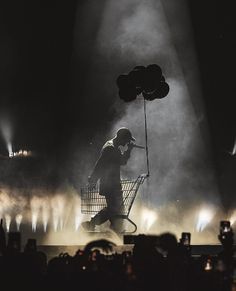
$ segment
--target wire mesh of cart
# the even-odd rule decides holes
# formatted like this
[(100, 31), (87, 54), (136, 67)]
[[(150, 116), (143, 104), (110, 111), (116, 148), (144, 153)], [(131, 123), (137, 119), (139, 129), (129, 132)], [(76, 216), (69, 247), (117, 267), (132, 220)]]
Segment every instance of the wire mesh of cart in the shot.
[[(122, 204), (120, 208), (121, 213), (114, 215), (118, 218), (126, 219), (128, 221), (133, 225), (134, 229), (131, 231), (123, 231), (126, 233), (134, 233), (137, 229), (137, 225), (128, 217), (133, 204), (140, 186), (144, 181), (147, 177), (147, 174), (141, 174), (135, 180), (123, 179), (121, 180), (122, 192)], [(101, 196), (99, 193), (99, 183), (98, 183), (92, 187), (88, 185), (81, 187), (81, 213), (86, 214), (95, 215), (101, 210), (107, 207), (105, 196)]]

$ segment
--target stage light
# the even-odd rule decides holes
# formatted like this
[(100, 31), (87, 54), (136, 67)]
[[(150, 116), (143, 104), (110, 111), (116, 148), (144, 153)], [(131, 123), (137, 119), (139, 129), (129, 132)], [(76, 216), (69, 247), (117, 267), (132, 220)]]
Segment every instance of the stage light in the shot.
[(32, 231), (35, 232), (36, 232), (38, 219), (39, 214), (42, 203), (42, 198), (35, 196), (34, 195), (30, 201), (31, 213), (31, 214)]
[(211, 271), (213, 268), (212, 264), (212, 260), (209, 256), (209, 259), (208, 257), (205, 263), (204, 270), (207, 271)]
[(45, 233), (47, 231), (47, 227), (48, 221), (46, 220), (43, 221), (43, 227)]
[(54, 214), (53, 217), (53, 226), (54, 232), (57, 232), (58, 228), (58, 220), (59, 220), (57, 215)]
[(63, 220), (61, 216), (59, 219), (59, 222), (60, 230), (63, 230), (63, 223), (64, 225)]
[(15, 218), (17, 229), (17, 231), (20, 231), (20, 227), (22, 220), (23, 216), (21, 214), (17, 214)]
[(82, 221), (82, 216), (78, 214), (76, 215), (75, 216), (75, 231), (77, 231)]
[(236, 153), (236, 137), (235, 139), (232, 151), (226, 151), (232, 156), (234, 156)]
[(8, 233), (10, 231), (11, 217), (9, 214), (6, 214), (5, 217), (6, 229)]
[(34, 212), (33, 214), (32, 212), (32, 231), (35, 232), (36, 232), (37, 228), (38, 213)]
[(58, 226), (60, 226), (61, 231), (63, 228), (63, 219), (65, 203), (64, 198), (61, 196), (55, 196), (51, 201), (52, 212), (53, 220), (53, 225), (55, 233), (58, 229)]
[(9, 116), (6, 116), (6, 115), (4, 112), (2, 117), (1, 115), (0, 122), (0, 130), (2, 133), (4, 140), (5, 141), (8, 152), (8, 156), (11, 157), (13, 156), (12, 143), (12, 128)]
[(142, 208), (141, 217), (141, 223), (142, 221), (141, 229), (148, 231), (157, 219), (157, 214), (156, 212), (146, 208), (144, 208), (143, 210)]
[(47, 231), (47, 227), (49, 218), (49, 209), (48, 200), (49, 199), (45, 198), (47, 200), (43, 200), (42, 203), (42, 215), (43, 227), (45, 233)]
[(13, 155), (12, 145), (9, 141), (9, 143), (7, 143), (7, 147), (9, 156), (10, 158), (14, 156)]
[(212, 209), (204, 208), (202, 209), (201, 209), (198, 215), (197, 225), (196, 228), (198, 232), (199, 232), (203, 231), (208, 224), (212, 221), (214, 214), (214, 213)]
[(229, 220), (232, 226), (235, 222), (236, 220), (236, 211), (234, 211), (230, 217)]
[(33, 151), (27, 150), (18, 150), (20, 151), (13, 152), (12, 151), (10, 155), (9, 153), (9, 157), (11, 158), (18, 157), (29, 157), (33, 155), (32, 152)]
[(79, 204), (77, 200), (76, 202), (78, 203), (75, 208), (75, 221), (74, 219), (75, 227), (75, 231), (77, 231), (78, 230), (80, 225), (81, 225), (82, 219), (81, 209), (80, 202)]

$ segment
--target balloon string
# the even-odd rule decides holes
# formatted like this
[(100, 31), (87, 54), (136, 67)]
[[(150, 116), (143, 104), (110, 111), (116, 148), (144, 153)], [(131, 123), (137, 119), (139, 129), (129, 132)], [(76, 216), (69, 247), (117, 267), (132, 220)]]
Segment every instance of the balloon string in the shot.
[(145, 147), (146, 151), (147, 167), (147, 174), (148, 178), (150, 176), (149, 163), (148, 147), (147, 129), (147, 124), (146, 109), (146, 101), (144, 98), (144, 117), (145, 133)]

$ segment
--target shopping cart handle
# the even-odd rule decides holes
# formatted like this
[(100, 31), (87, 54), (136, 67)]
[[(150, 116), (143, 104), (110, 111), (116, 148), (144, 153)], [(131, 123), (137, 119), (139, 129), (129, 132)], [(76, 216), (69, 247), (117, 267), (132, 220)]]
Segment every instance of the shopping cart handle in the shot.
[(143, 174), (142, 174), (138, 177), (145, 178), (149, 177), (149, 174), (145, 173)]

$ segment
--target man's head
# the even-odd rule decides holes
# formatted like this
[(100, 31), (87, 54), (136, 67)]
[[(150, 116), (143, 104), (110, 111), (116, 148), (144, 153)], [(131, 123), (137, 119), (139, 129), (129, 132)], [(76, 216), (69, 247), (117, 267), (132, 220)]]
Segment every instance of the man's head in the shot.
[(118, 142), (118, 144), (123, 146), (132, 141), (135, 141), (135, 139), (132, 135), (129, 129), (124, 127), (123, 127), (119, 129), (118, 130), (116, 134), (116, 138)]

